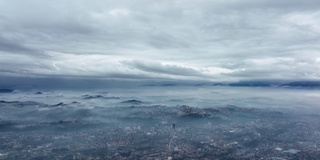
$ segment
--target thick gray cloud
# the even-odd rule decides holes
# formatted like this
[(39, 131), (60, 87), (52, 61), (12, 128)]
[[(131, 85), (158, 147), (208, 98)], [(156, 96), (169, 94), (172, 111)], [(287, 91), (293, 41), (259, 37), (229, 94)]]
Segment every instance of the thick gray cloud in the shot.
[(8, 39), (5, 38), (0, 36), (0, 51), (9, 53), (18, 54), (25, 54), (31, 56), (38, 56), (42, 57), (47, 55), (45, 54), (43, 54), (43, 52), (39, 50), (25, 46), (16, 41)]
[(48, 77), (52, 76), (73, 77), (92, 77), (132, 79), (165, 79), (222, 81), (260, 79), (301, 79), (320, 80), (320, 21), (320, 3), (316, 0), (309, 0), (305, 1), (295, 0), (272, 1), (268, 0), (232, 0), (228, 1), (220, 0), (215, 1), (205, 0), (194, 1), (188, 0), (166, 0), (162, 1), (136, 0), (103, 1), (97, 0), (88, 1), (84, 0), (67, 1), (61, 0), (54, 1), (33, 0), (0, 0), (0, 67), (0, 71), (3, 75)]
[(123, 63), (133, 68), (148, 72), (153, 73), (165, 74), (172, 75), (192, 76), (201, 76), (201, 72), (198, 71), (192, 68), (183, 67), (174, 65), (164, 65), (160, 63), (148, 63), (137, 61), (124, 61)]

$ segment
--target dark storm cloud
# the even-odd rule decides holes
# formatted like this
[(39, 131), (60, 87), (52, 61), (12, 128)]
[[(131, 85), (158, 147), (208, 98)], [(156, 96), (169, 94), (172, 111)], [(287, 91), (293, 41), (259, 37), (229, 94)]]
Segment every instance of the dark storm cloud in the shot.
[(15, 54), (24, 54), (32, 56), (38, 56), (43, 57), (41, 56), (46, 56), (43, 51), (42, 51), (32, 48), (25, 46), (22, 44), (20, 44), (11, 40), (6, 39), (0, 35), (0, 51)]
[(212, 80), (216, 81), (264, 78), (285, 79), (320, 79), (320, 29), (319, 10), (320, 4), (315, 0), (300, 1), (296, 0), (271, 1), (267, 0), (232, 0), (228, 1), (220, 0), (215, 1), (205, 0), (166, 0), (162, 1), (136, 0), (104, 1), (96, 0), (88, 1), (84, 0), (70, 1), (59, 0), (55, 1), (29, 0), (12, 0), (8, 1), (0, 1), (0, 52), (1, 56), (0, 66), (3, 73), (16, 75), (90, 77), (101, 77), (131, 79), (177, 79)]
[(176, 65), (166, 65), (158, 63), (148, 63), (140, 61), (123, 61), (123, 64), (140, 70), (153, 73), (166, 74), (173, 75), (192, 76), (201, 76), (201, 72), (191, 68), (178, 66)]

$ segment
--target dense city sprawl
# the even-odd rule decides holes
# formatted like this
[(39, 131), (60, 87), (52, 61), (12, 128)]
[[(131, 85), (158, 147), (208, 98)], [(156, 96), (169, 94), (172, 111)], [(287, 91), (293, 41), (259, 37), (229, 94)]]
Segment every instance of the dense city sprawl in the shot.
[[(159, 105), (139, 105), (139, 100), (130, 100), (119, 103), (134, 103), (132, 105), (104, 108), (99, 107), (91, 109), (86, 109), (82, 107), (77, 108), (78, 103), (49, 105), (39, 104), (32, 102), (18, 102), (0, 101), (3, 110), (10, 108), (25, 110), (31, 115), (50, 116), (64, 112), (68, 112), (68, 118), (51, 121), (41, 121), (29, 120), (21, 114), (21, 121), (11, 121), (0, 119), (0, 159), (124, 159), (213, 159), (317, 159), (320, 155), (320, 117), (316, 115), (301, 115), (263, 109), (245, 108), (233, 106), (224, 106), (213, 108), (200, 108), (181, 105), (172, 107)], [(37, 108), (37, 111), (29, 108)]]

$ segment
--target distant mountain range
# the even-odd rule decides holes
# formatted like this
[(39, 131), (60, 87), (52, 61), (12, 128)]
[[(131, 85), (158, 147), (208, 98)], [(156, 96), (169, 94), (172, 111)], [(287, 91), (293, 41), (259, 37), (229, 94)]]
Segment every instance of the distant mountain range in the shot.
[[(44, 79), (36, 78), (0, 78), (0, 93), (11, 93), (15, 90), (25, 90), (32, 89), (30, 90), (45, 89), (99, 89), (106, 88), (104, 89), (117, 88), (123, 88), (123, 89), (139, 87), (143, 86), (148, 87), (161, 87), (192, 86), (196, 87), (207, 86), (219, 86), (242, 87), (270, 87), (293, 88), (311, 88), (320, 89), (320, 81), (313, 81), (307, 80), (303, 81), (281, 80), (252, 80), (233, 82), (216, 82), (200, 81), (172, 80), (158, 80), (132, 81), (105, 79), (60, 79), (58, 78), (54, 79), (42, 78)], [(94, 97), (86, 97), (89, 98), (96, 98)]]
[(320, 88), (320, 81), (297, 81), (293, 82), (287, 81), (238, 81), (240, 82), (224, 83), (211, 83), (207, 82), (197, 83), (176, 83), (172, 82), (168, 83), (161, 83), (161, 82), (154, 84), (147, 84), (142, 86), (160, 86), (164, 87), (177, 86), (222, 86), (241, 87), (283, 87), (290, 88), (288, 87), (297, 88)]
[(0, 93), (10, 93), (14, 91), (15, 90), (7, 89), (0, 89)]
[(293, 87), (298, 88), (296, 87), (303, 88), (320, 88), (320, 81), (300, 81), (292, 82), (274, 81), (245, 81), (241, 82), (242, 81), (235, 83), (230, 83), (226, 85), (231, 86), (243, 86), (260, 87)]
[(320, 87), (320, 82), (318, 81), (312, 81), (314, 82), (308, 81), (310, 82), (306, 81), (303, 81), (299, 82), (292, 82), (280, 85), (282, 87)]

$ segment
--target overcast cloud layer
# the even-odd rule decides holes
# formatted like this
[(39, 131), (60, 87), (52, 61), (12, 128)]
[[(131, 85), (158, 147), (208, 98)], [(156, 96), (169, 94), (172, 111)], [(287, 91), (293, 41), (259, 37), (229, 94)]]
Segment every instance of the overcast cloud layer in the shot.
[(61, 0), (50, 1), (38, 0), (0, 0), (0, 75), (5, 76), (78, 77), (90, 77), (136, 79), (160, 79), (193, 80), (226, 81), (260, 79), (313, 80), (320, 80), (320, 5), (319, 0), (227, 0), (138, 0), (75, 0), (71, 1)]

